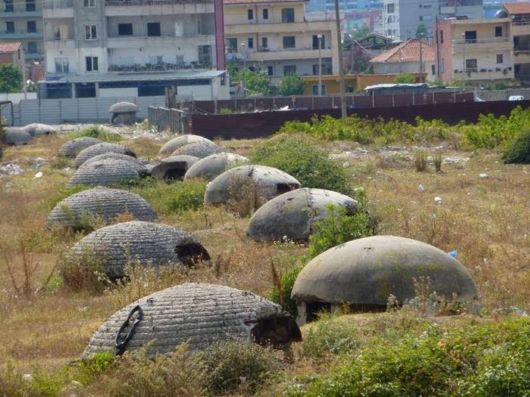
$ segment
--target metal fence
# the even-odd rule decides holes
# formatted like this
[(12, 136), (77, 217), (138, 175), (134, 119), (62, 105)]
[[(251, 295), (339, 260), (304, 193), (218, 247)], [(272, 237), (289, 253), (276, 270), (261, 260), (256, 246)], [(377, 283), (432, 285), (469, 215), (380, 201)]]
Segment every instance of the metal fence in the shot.
[(187, 113), (181, 110), (175, 109), (169, 109), (161, 107), (148, 107), (148, 118), (150, 125), (155, 127), (160, 131), (168, 130), (175, 133), (189, 133), (191, 129), (190, 127), (191, 119)]

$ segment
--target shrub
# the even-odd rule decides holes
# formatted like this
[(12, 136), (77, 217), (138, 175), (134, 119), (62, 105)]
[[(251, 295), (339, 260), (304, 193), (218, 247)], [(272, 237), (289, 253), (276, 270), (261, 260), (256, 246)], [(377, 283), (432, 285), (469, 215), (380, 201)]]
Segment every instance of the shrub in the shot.
[(419, 172), (423, 172), (427, 170), (427, 154), (423, 151), (417, 151), (415, 154), (415, 160), (414, 162), (416, 171)]
[(530, 164), (530, 128), (526, 128), (519, 133), (511, 142), (508, 148), (503, 154), (502, 159), (504, 163), (508, 164), (513, 163), (526, 164)]
[(91, 293), (101, 293), (110, 282), (103, 270), (104, 257), (87, 249), (79, 255), (69, 255), (68, 253), (59, 261), (59, 272), (64, 282), (64, 286), (68, 289), (74, 291), (87, 291)]
[(408, 83), (416, 83), (416, 79), (415, 79), (414, 75), (413, 75), (409, 73), (400, 73), (395, 77), (394, 82), (399, 84)]
[(287, 75), (282, 78), (280, 84), (279, 90), (281, 95), (286, 96), (303, 95), (304, 91), (304, 82), (302, 78), (296, 75)]
[(278, 168), (286, 172), (299, 180), (302, 185), (307, 187), (327, 189), (347, 194), (351, 194), (351, 189), (347, 182), (346, 175), (341, 167), (328, 158), (327, 154), (318, 147), (318, 142), (302, 134), (280, 134), (257, 146), (251, 156), (251, 161), (256, 164), (260, 164)]
[(297, 315), (297, 304), (291, 297), (291, 292), (297, 277), (303, 267), (303, 265), (299, 263), (295, 263), (290, 270), (278, 276), (273, 268), (273, 273), (275, 281), (275, 284), (269, 295), (270, 300), (281, 305), (283, 309), (295, 316)]
[(0, 92), (5, 93), (14, 92), (19, 91), (22, 87), (22, 81), (23, 77), (22, 72), (18, 67), (12, 64), (4, 64), (0, 66)]
[(303, 345), (303, 355), (312, 358), (321, 358), (330, 354), (339, 354), (355, 352), (359, 348), (360, 344), (357, 336), (357, 332), (354, 326), (330, 320), (322, 320), (315, 323), (305, 335)]
[(110, 142), (117, 142), (122, 140), (122, 136), (117, 133), (107, 132), (103, 127), (97, 125), (93, 125), (76, 131), (69, 134), (69, 138), (72, 139), (83, 137), (90, 137), (99, 139), (103, 141)]

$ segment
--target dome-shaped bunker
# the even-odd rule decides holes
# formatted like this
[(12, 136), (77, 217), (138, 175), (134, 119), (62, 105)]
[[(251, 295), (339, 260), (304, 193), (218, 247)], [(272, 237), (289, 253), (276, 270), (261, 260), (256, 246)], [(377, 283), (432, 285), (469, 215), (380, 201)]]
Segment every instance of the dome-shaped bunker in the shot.
[(249, 161), (246, 157), (236, 154), (224, 152), (220, 153), (212, 154), (198, 161), (189, 168), (184, 177), (185, 180), (196, 178), (201, 178), (209, 181), (222, 173), (232, 166)]
[(75, 159), (74, 164), (76, 168), (80, 167), (84, 162), (93, 157), (98, 155), (110, 152), (124, 154), (129, 156), (136, 157), (136, 154), (130, 149), (122, 145), (111, 143), (103, 142), (88, 147), (79, 152)]
[(353, 214), (357, 207), (357, 202), (351, 198), (339, 193), (322, 189), (302, 188), (282, 194), (270, 200), (260, 207), (251, 218), (247, 234), (252, 240), (271, 241), (279, 241), (284, 238), (297, 241), (307, 240), (312, 232), (314, 223), (326, 217), (330, 205), (345, 208), (348, 214)]
[(70, 266), (89, 266), (97, 263), (109, 278), (114, 279), (123, 277), (127, 266), (131, 264), (138, 264), (145, 267), (174, 266), (192, 266), (196, 263), (210, 259), (209, 254), (199, 241), (191, 234), (167, 225), (163, 225), (155, 223), (138, 221), (130, 221), (101, 228), (89, 234), (72, 247), (65, 257)]
[(258, 165), (245, 165), (230, 169), (218, 176), (208, 184), (205, 194), (205, 205), (224, 205), (241, 215), (245, 215), (254, 209), (258, 208), (266, 202), (276, 196), (289, 191), (300, 188), (300, 184), (298, 180), (286, 173), (278, 169), (270, 167)]
[(199, 141), (201, 142), (189, 143), (179, 147), (172, 152), (171, 156), (180, 155), (187, 155), (196, 157), (200, 158), (204, 158), (220, 151), (220, 147), (214, 143), (210, 141)]
[(31, 142), (33, 138), (27, 131), (20, 127), (5, 127), (4, 132), (2, 136), (2, 140), (6, 145), (13, 146), (25, 145)]
[(130, 161), (111, 159), (104, 159), (102, 160), (90, 162), (79, 167), (66, 185), (70, 186), (82, 184), (89, 185), (96, 185), (109, 186), (114, 184), (134, 182), (139, 180), (142, 175), (142, 167)]
[(94, 162), (98, 162), (104, 160), (116, 160), (129, 162), (138, 172), (141, 176), (145, 176), (148, 172), (146, 166), (140, 159), (124, 154), (112, 152), (107, 152), (90, 158), (84, 163), (83, 163), (82, 167), (86, 166)]
[(27, 132), (33, 137), (53, 134), (57, 131), (55, 127), (46, 124), (40, 123), (31, 123), (22, 128)]
[(336, 305), (350, 304), (355, 310), (384, 310), (390, 295), (395, 296), (400, 304), (412, 299), (416, 296), (414, 278), (428, 277), (433, 292), (450, 300), (454, 295), (460, 301), (471, 300), (477, 296), (477, 291), (474, 283), (466, 268), (450, 255), (428, 244), (407, 238), (391, 236), (374, 236), (347, 242), (324, 252), (313, 259), (302, 269), (295, 282), (292, 292), (292, 298), (298, 302), (299, 324), (311, 319), (316, 311)]
[(191, 350), (198, 350), (206, 348), (214, 342), (236, 340), (276, 346), (283, 346), (291, 342), (301, 340), (301, 332), (293, 318), (279, 306), (253, 293), (219, 285), (194, 283), (185, 283), (155, 293), (130, 304), (112, 315), (92, 337), (84, 353), (84, 357), (88, 358), (100, 352), (113, 352), (119, 354), (125, 351), (137, 351), (150, 343), (148, 354), (153, 356), (157, 353), (171, 353), (179, 344), (188, 343)]
[(156, 178), (165, 180), (169, 181), (174, 180), (182, 180), (188, 169), (200, 159), (197, 157), (185, 155), (175, 155), (164, 159), (157, 165), (154, 166), (151, 171), (151, 175)]
[(59, 150), (58, 155), (70, 158), (74, 158), (84, 149), (88, 147), (92, 146), (96, 144), (102, 143), (102, 141), (96, 138), (90, 137), (80, 137), (67, 142), (63, 144)]
[(184, 134), (186, 135), (181, 135), (172, 139), (164, 144), (161, 148), (159, 152), (159, 157), (166, 157), (170, 155), (178, 148), (187, 144), (201, 142), (205, 142), (214, 143), (208, 139), (201, 136), (189, 134)]
[(86, 190), (72, 195), (58, 203), (49, 214), (48, 219), (48, 225), (58, 225), (80, 229), (84, 228), (87, 218), (96, 217), (103, 220), (107, 223), (114, 221), (119, 215), (127, 213), (134, 219), (144, 221), (156, 221), (158, 217), (156, 213), (146, 200), (136, 194), (125, 190), (97, 187), (92, 189)]

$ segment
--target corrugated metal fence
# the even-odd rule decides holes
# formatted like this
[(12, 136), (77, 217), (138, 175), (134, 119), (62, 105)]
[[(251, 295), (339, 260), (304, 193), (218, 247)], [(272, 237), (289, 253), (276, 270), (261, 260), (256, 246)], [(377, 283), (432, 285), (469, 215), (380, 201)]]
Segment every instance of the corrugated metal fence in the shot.
[(161, 107), (148, 107), (148, 117), (149, 123), (157, 128), (158, 130), (163, 131), (168, 130), (177, 133), (188, 133), (190, 130), (191, 119), (187, 113), (181, 110), (175, 109), (169, 109)]

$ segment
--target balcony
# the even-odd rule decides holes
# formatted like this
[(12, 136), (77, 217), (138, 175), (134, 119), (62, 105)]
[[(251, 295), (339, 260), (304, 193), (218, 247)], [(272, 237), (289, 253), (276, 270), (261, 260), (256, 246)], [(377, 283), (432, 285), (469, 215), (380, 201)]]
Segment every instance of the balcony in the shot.
[[(272, 50), (266, 49), (259, 49), (256, 51), (247, 51), (244, 53), (236, 53), (235, 58), (248, 61), (253, 61), (257, 62), (268, 61), (293, 60), (318, 59), (319, 55), (318, 49), (309, 48), (277, 49)], [(320, 51), (321, 58), (332, 58), (332, 50), (328, 48)], [(233, 56), (231, 53), (228, 57)]]
[(0, 11), (0, 18), (6, 18), (10, 19), (19, 18), (40, 18), (42, 15), (42, 11), (39, 10), (27, 11), (23, 9), (21, 10), (7, 11), (3, 11), (5, 10)]
[(454, 69), (454, 78), (460, 80), (465, 81), (492, 80), (513, 79), (514, 75), (513, 68), (509, 67), (500, 68), (496, 68), (484, 69), (471, 68), (463, 70), (461, 69)]
[(73, 4), (73, 0), (46, 0), (43, 4), (43, 14), (44, 18), (74, 18)]
[(72, 37), (71, 39), (55, 40), (45, 40), (44, 43), (45, 50), (58, 50), (71, 49), (75, 49), (76, 47), (75, 41), (74, 41)]
[(513, 63), (516, 64), (530, 64), (530, 48), (523, 49), (521, 48), (514, 48), (514, 52)]
[(3, 31), (5, 32), (0, 32), (0, 40), (37, 40), (42, 39), (43, 35), (42, 32), (25, 32), (21, 31), (11, 32), (7, 32)]
[(334, 22), (330, 21), (314, 21), (312, 22), (278, 23), (256, 24), (241, 24), (225, 25), (225, 36), (227, 37), (245, 34), (275, 34), (298, 33), (303, 33), (307, 34), (314, 33), (320, 33), (333, 31)]
[(165, 72), (186, 70), (207, 69), (211, 69), (213, 65), (209, 64), (201, 64), (198, 62), (184, 63), (186, 62), (178, 63), (171, 63), (161, 62), (163, 63), (150, 64), (118, 65), (115, 64), (108, 67), (108, 72), (131, 73)]
[(177, 37), (173, 35), (157, 36), (116, 36), (108, 37), (107, 42), (107, 47), (110, 49), (127, 49), (171, 47), (182, 47), (202, 45), (213, 45), (215, 41), (213, 33), (212, 35), (186, 35), (181, 37)]
[(120, 16), (156, 15), (187, 14), (194, 14), (213, 13), (214, 9), (213, 0), (199, 0), (191, 2), (187, 0), (106, 0), (105, 15), (110, 17), (115, 16), (122, 17)]
[(453, 47), (454, 52), (457, 53), (477, 51), (492, 51), (511, 50), (512, 46), (510, 37), (491, 37), (493, 38), (477, 39), (456, 39), (452, 41)]

